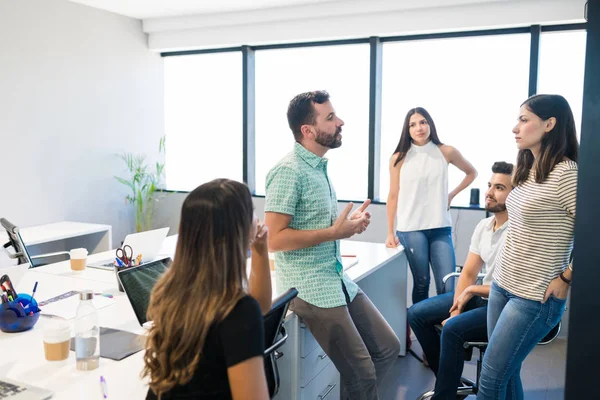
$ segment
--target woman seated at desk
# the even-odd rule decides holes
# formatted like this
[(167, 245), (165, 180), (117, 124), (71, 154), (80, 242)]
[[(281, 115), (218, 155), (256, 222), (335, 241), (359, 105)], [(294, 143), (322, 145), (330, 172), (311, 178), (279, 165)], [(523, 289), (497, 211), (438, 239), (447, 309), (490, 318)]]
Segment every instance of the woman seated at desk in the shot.
[[(155, 286), (148, 309), (148, 319), (153, 321), (146, 344), (144, 376), (150, 379), (147, 399), (269, 399), (263, 363), (264, 337), (262, 314), (269, 311), (271, 304), (271, 285), (267, 246), (267, 228), (254, 218), (251, 194), (245, 184), (225, 179), (218, 179), (202, 185), (190, 193), (183, 203), (177, 247), (173, 264)], [(249, 246), (252, 250), (252, 266), (249, 285), (246, 273), (246, 262)]]

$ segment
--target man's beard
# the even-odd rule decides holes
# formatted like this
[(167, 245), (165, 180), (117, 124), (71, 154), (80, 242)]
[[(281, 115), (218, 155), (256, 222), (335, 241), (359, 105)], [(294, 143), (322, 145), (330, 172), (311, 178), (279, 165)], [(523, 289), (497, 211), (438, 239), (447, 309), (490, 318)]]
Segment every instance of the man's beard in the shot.
[(342, 142), (340, 134), (341, 132), (341, 128), (337, 128), (335, 135), (330, 135), (321, 131), (317, 130), (315, 138), (315, 142), (325, 147), (332, 149), (337, 148), (341, 146)]
[(497, 213), (501, 212), (506, 211), (506, 204), (500, 204), (498, 203), (494, 206), (488, 206), (487, 203), (485, 207), (486, 211), (493, 213)]

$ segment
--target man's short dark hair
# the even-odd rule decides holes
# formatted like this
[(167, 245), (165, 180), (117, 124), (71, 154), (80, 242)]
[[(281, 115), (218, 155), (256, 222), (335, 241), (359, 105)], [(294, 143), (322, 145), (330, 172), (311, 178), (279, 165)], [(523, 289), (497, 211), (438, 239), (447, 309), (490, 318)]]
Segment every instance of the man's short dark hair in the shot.
[(287, 117), (289, 126), (292, 131), (297, 142), (302, 140), (301, 126), (307, 124), (314, 124), (316, 116), (315, 114), (314, 103), (321, 104), (329, 101), (329, 94), (325, 91), (318, 90), (320, 91), (314, 91), (302, 93), (296, 96), (290, 101), (287, 112)]
[(501, 161), (499, 162), (495, 162), (492, 167), (492, 171), (493, 173), (497, 173), (509, 175), (512, 175), (513, 169), (513, 164)]

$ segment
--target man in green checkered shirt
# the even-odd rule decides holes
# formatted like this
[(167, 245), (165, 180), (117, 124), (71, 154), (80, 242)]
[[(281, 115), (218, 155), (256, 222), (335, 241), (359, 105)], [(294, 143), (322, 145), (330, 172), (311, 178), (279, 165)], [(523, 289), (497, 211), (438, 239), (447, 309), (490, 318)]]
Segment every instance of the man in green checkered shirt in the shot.
[(350, 203), (339, 216), (336, 195), (327, 172), (328, 161), (324, 156), (327, 151), (341, 146), (343, 121), (336, 115), (326, 91), (301, 93), (290, 102), (287, 113), (288, 121), (296, 142), (292, 152), (283, 158), (267, 175), (266, 188), (265, 222), (269, 230), (269, 249), (275, 253), (278, 287), (281, 291), (291, 287), (298, 288), (299, 294), (290, 307), (303, 321), (339, 371), (347, 397), (351, 399), (378, 399), (378, 387), (399, 354), (400, 344), (392, 329), (368, 298), (343, 270), (338, 240), (362, 233), (369, 225), (370, 215), (366, 210), (369, 200), (354, 212)]

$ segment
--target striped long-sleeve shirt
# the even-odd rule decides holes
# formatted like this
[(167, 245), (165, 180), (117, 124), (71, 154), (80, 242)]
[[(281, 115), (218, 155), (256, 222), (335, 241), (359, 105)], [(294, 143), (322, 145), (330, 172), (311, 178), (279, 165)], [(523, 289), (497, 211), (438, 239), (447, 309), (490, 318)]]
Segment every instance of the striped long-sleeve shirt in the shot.
[(556, 165), (544, 182), (540, 184), (535, 182), (533, 169), (526, 181), (514, 189), (508, 197), (506, 203), (509, 216), (509, 222), (505, 246), (496, 261), (494, 280), (504, 289), (520, 297), (537, 301), (542, 301), (550, 281), (556, 278), (568, 265), (573, 245), (578, 166), (574, 161), (563, 161)]

